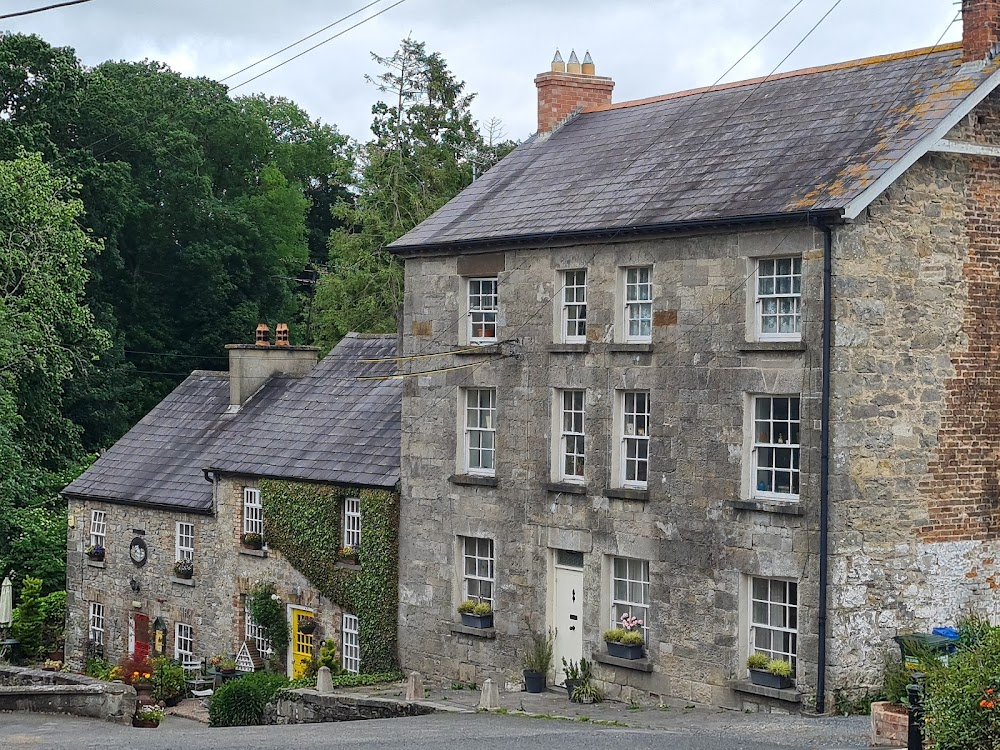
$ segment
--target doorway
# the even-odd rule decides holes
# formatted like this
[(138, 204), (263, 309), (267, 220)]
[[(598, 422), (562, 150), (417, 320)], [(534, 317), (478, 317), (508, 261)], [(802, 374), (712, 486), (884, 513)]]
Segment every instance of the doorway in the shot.
[(553, 660), (555, 671), (555, 684), (563, 684), (565, 677), (562, 660), (579, 661), (583, 654), (583, 637), (582, 622), (583, 600), (583, 553), (566, 550), (555, 550), (553, 558), (553, 592), (551, 600), (552, 611), (550, 620), (555, 628), (555, 639), (553, 647)]
[(291, 646), (289, 653), (290, 667), (289, 671), (292, 679), (304, 677), (313, 654), (313, 633), (303, 633), (300, 627), (302, 619), (311, 619), (314, 615), (313, 610), (289, 605), (289, 611), (291, 626), (290, 640)]
[(135, 612), (131, 614), (128, 623), (128, 654), (138, 659), (149, 657), (150, 652), (150, 623), (148, 615), (141, 613)]

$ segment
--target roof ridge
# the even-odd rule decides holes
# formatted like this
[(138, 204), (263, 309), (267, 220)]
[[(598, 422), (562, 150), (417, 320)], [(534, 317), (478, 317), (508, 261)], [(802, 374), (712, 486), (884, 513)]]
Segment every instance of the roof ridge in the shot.
[(737, 81), (719, 85), (689, 89), (657, 96), (583, 109), (580, 114), (593, 113), (657, 103), (698, 94), (731, 89), (773, 81), (870, 65), (881, 64), (916, 57), (961, 49), (962, 42), (951, 43), (852, 60), (790, 71), (778, 74)]

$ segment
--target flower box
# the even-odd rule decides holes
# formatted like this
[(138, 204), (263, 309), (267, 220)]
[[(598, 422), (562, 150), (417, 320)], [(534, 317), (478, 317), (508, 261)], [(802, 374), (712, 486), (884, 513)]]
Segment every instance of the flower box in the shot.
[(158, 728), (160, 722), (156, 721), (139, 719), (134, 717), (132, 720), (132, 726), (138, 728)]
[(263, 539), (260, 534), (254, 533), (244, 533), (241, 538), (241, 543), (249, 549), (258, 550), (262, 549), (263, 545)]
[(609, 656), (625, 659), (633, 660), (642, 658), (644, 649), (643, 645), (627, 645), (608, 640), (607, 645), (607, 652)]
[(88, 559), (97, 562), (103, 562), (105, 558), (106, 551), (102, 548), (98, 551), (87, 552)]
[(463, 626), (481, 629), (493, 628), (493, 614), (483, 615), (478, 615), (465, 613), (461, 613), (462, 622)]
[(787, 689), (794, 685), (792, 678), (774, 674), (765, 670), (753, 669), (749, 669), (751, 683), (757, 685), (779, 689)]
[(309, 635), (315, 632), (317, 625), (314, 618), (303, 618), (305, 617), (299, 619), (298, 628), (299, 632), (303, 634)]

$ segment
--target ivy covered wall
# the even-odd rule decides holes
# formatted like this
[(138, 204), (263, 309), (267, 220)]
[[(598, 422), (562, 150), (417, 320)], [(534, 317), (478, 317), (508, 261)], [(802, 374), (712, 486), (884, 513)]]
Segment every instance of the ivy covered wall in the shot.
[[(362, 673), (393, 672), (398, 669), (397, 641), (399, 497), (395, 492), (369, 489), (349, 489), (324, 485), (271, 480), (262, 480), (260, 484), (265, 523), (265, 535), (269, 547), (278, 551), (327, 598), (358, 617)], [(360, 497), (362, 518), (361, 569), (336, 564), (342, 539), (342, 512), (346, 497)]]

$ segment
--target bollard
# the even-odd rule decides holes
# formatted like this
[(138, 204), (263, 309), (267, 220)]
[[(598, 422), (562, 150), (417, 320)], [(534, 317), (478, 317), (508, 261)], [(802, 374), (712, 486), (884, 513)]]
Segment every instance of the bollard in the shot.
[(912, 674), (914, 682), (906, 687), (909, 702), (908, 719), (907, 750), (923, 750), (922, 730), (923, 716), (922, 704), (923, 700), (921, 681), (924, 675), (916, 672)]
[(483, 683), (480, 700), (478, 706), (479, 710), (489, 711), (498, 709), (500, 708), (499, 693), (498, 689), (491, 679), (487, 678)]
[(425, 697), (422, 677), (420, 673), (416, 671), (412, 671), (409, 673), (405, 697), (406, 700), (411, 702), (424, 700)]
[(327, 667), (324, 666), (319, 668), (317, 676), (317, 682), (316, 689), (318, 693), (328, 694), (333, 692), (332, 677), (331, 670)]

